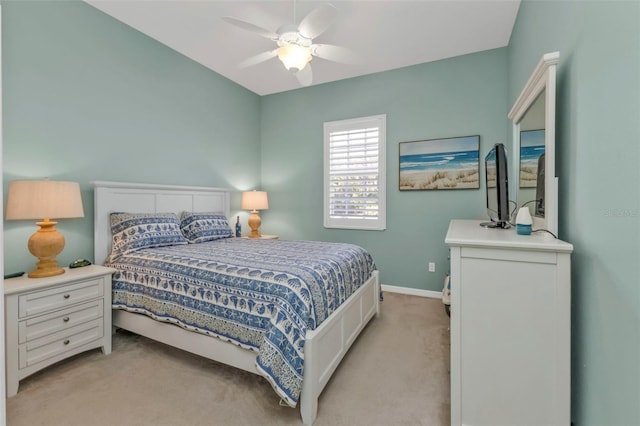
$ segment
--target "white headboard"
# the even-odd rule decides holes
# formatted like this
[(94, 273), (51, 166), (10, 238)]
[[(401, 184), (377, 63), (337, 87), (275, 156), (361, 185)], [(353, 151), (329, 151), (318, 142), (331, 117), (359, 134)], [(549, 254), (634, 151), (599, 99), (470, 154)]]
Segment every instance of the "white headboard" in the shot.
[(179, 216), (183, 211), (202, 212), (223, 212), (228, 219), (230, 215), (230, 190), (221, 188), (149, 184), (96, 181), (91, 183), (95, 187), (94, 194), (94, 260), (96, 264), (103, 264), (111, 250), (110, 213), (115, 212), (142, 213), (158, 213), (173, 212)]

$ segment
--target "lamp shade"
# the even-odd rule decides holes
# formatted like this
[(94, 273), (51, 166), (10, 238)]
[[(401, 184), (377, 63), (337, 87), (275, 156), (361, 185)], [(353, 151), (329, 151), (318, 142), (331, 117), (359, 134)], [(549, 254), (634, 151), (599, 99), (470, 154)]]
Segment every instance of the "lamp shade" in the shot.
[(279, 58), (286, 68), (288, 70), (294, 70), (299, 71), (303, 69), (312, 58), (311, 52), (308, 47), (301, 46), (294, 44), (285, 44), (277, 49), (277, 53)]
[(267, 194), (265, 191), (248, 191), (242, 193), (241, 208), (244, 210), (265, 210), (269, 208)]
[(7, 201), (6, 220), (30, 220), (76, 218), (84, 217), (82, 202), (79, 184), (75, 182), (40, 180), (23, 180), (10, 182)]

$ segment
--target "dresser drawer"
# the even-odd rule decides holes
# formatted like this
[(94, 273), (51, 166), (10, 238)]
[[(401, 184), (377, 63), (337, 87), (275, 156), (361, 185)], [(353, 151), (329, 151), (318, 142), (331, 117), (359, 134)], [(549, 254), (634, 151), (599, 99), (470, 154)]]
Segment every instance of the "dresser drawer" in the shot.
[(103, 317), (103, 298), (67, 308), (61, 310), (20, 321), (18, 325), (19, 329), (19, 342), (20, 344), (55, 333), (98, 318)]
[(43, 313), (73, 305), (81, 302), (101, 297), (104, 295), (104, 281), (101, 277), (95, 279), (78, 282), (67, 285), (25, 294), (19, 296), (19, 318), (22, 318), (33, 315)]
[(101, 339), (104, 334), (104, 323), (102, 319), (96, 319), (61, 331), (57, 333), (51, 334), (28, 342), (19, 346), (19, 368), (25, 368), (47, 360), (68, 351), (70, 351), (94, 340)]

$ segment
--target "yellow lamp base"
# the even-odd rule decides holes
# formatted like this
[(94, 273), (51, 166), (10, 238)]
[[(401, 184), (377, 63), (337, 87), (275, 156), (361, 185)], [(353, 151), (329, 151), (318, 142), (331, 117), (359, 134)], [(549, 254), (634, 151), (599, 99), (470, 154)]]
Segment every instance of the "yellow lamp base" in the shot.
[(58, 222), (45, 220), (36, 224), (41, 228), (31, 236), (28, 242), (28, 248), (32, 255), (40, 259), (36, 264), (36, 268), (27, 275), (31, 278), (41, 278), (63, 274), (66, 271), (57, 264), (56, 256), (64, 250), (65, 240), (62, 234), (58, 232), (55, 226)]
[(250, 215), (248, 222), (249, 226), (251, 230), (250, 235), (249, 233), (248, 238), (260, 238), (261, 236), (260, 231), (259, 233), (259, 228), (261, 224), (261, 219), (257, 211), (253, 210)]

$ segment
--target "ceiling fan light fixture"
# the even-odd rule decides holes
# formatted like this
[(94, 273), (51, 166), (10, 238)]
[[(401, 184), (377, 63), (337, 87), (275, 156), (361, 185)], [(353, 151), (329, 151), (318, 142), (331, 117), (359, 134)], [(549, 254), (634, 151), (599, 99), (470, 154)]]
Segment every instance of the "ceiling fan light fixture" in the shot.
[(312, 60), (311, 48), (294, 44), (286, 44), (277, 48), (277, 53), (278, 57), (284, 65), (287, 70), (294, 71), (300, 71)]

